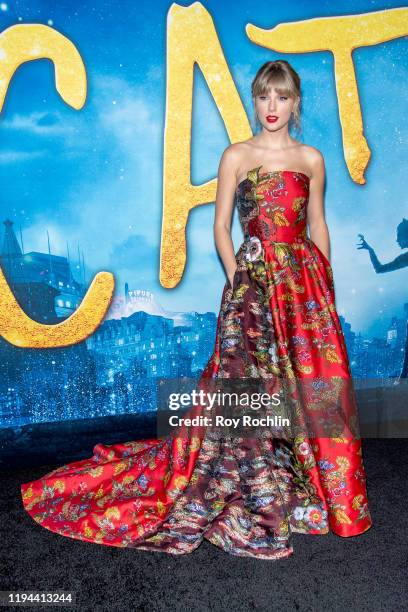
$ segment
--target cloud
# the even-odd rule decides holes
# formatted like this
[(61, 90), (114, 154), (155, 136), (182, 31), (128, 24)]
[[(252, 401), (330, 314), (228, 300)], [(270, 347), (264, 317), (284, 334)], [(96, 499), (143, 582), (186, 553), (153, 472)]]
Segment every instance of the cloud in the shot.
[[(118, 77), (108, 76), (100, 76), (95, 78), (95, 89), (98, 93), (98, 99), (95, 105), (99, 124), (106, 132), (106, 136), (114, 135), (121, 148), (128, 148), (128, 152), (132, 154), (137, 148), (138, 141), (144, 148), (147, 138), (153, 141), (161, 136), (161, 114), (159, 110), (161, 102), (158, 97), (149, 104), (146, 100), (146, 92), (142, 87), (130, 85), (127, 81)], [(157, 103), (157, 116), (160, 116), (160, 120), (154, 118), (155, 103)]]
[(141, 264), (147, 261), (150, 268), (152, 262), (156, 260), (158, 255), (158, 251), (157, 246), (150, 244), (142, 234), (132, 234), (120, 243), (112, 247), (109, 259), (109, 264), (110, 269), (116, 269), (120, 268), (128, 270), (137, 270)]
[(49, 219), (45, 220), (38, 218), (35, 223), (28, 228), (24, 228), (24, 245), (26, 251), (32, 251), (46, 253), (48, 252), (47, 229), (49, 234), (51, 253), (57, 255), (66, 256), (66, 246), (67, 240), (65, 230), (59, 225)]
[(6, 129), (18, 131), (24, 131), (45, 136), (61, 134), (67, 134), (74, 131), (74, 126), (69, 124), (58, 112), (51, 113), (47, 111), (48, 112), (34, 112), (28, 115), (15, 114), (9, 119), (2, 122), (2, 130)]
[(48, 151), (44, 150), (26, 151), (11, 150), (8, 150), (0, 152), (0, 164), (7, 164), (11, 163), (20, 162), (30, 161), (34, 159), (48, 155)]
[(54, 130), (57, 120), (62, 124), (72, 121), (76, 132), (52, 143), (55, 154), (60, 159), (71, 151), (82, 156), (77, 175), (65, 180), (64, 197), (59, 199), (58, 211), (64, 211), (63, 217), (56, 215), (51, 229), (49, 224), (50, 218), (40, 211), (30, 229), (30, 247), (43, 250), (45, 245), (43, 235), (39, 243), (34, 237), (37, 229), (49, 228), (54, 252), (65, 255), (67, 239), (70, 246), (80, 244), (89, 270), (111, 269), (118, 273), (122, 270), (136, 272), (144, 265), (153, 269), (151, 261), (157, 261), (160, 238), (161, 195), (162, 185), (159, 157), (161, 146), (161, 97), (148, 95), (139, 87), (134, 87), (122, 78), (96, 75), (91, 84), (87, 105), (81, 112), (60, 118), (59, 114), (33, 113), (26, 118), (14, 117), (11, 123), (13, 129)]

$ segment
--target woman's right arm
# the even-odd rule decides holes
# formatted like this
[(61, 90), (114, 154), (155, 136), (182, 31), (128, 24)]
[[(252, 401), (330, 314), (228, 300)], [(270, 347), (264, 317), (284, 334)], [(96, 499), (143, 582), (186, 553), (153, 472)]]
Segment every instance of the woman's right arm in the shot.
[(218, 171), (214, 227), (214, 235), (216, 247), (221, 259), (229, 281), (232, 288), (233, 279), (237, 266), (233, 244), (231, 236), (231, 224), (235, 195), (237, 177), (236, 172), (239, 162), (239, 155), (236, 146), (231, 144), (224, 152), (221, 158)]

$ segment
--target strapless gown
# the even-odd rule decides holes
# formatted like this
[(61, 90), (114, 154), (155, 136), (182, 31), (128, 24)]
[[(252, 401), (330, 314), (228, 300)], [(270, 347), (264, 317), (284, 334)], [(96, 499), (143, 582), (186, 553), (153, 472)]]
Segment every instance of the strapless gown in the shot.
[[(59, 467), (38, 479), (21, 485), (22, 501), (25, 509), (39, 525), (60, 535), (109, 546), (128, 547), (177, 554), (190, 553), (206, 539), (230, 554), (271, 560), (286, 557), (294, 553), (292, 533), (325, 534), (331, 531), (343, 537), (354, 536), (368, 530), (372, 523), (368, 504), (360, 438), (354, 434), (308, 436), (306, 432), (292, 437), (172, 436), (107, 445), (100, 443), (94, 447), (92, 457)], [(332, 270), (329, 261), (307, 234), (306, 216), (309, 197), (309, 177), (301, 172), (288, 170), (261, 172), (260, 166), (250, 171), (237, 187), (234, 197), (245, 238), (236, 253), (237, 267), (232, 286), (226, 281), (222, 294), (213, 353), (202, 374), (201, 380), (249, 377), (271, 383), (281, 380), (308, 382), (323, 396), (326, 388), (347, 381), (347, 393), (338, 393), (335, 399), (348, 422), (357, 418), (346, 345), (336, 309)], [(305, 395), (304, 413), (316, 407)], [(323, 413), (322, 425), (331, 419), (320, 406), (317, 412)]]

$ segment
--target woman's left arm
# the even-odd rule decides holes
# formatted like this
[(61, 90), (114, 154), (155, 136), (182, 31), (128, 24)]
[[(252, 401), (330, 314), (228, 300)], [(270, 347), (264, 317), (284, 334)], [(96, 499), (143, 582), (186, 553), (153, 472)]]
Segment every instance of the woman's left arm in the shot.
[(324, 159), (321, 153), (316, 148), (311, 148), (309, 164), (312, 174), (309, 185), (309, 200), (307, 208), (307, 219), (310, 237), (330, 262), (330, 240), (329, 233), (325, 218), (324, 203), (325, 169)]

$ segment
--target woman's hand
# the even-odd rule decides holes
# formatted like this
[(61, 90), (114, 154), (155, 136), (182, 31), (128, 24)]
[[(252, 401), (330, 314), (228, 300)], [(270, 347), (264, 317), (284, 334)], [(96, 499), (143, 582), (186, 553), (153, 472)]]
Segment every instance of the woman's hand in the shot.
[(232, 274), (232, 277), (228, 276), (228, 278), (230, 285), (231, 289), (233, 287), (233, 283), (235, 275), (237, 268), (236, 266), (236, 268)]
[(365, 240), (363, 235), (362, 234), (358, 234), (358, 236), (361, 242), (358, 244), (357, 245), (357, 249), (363, 249), (372, 250), (372, 248)]

